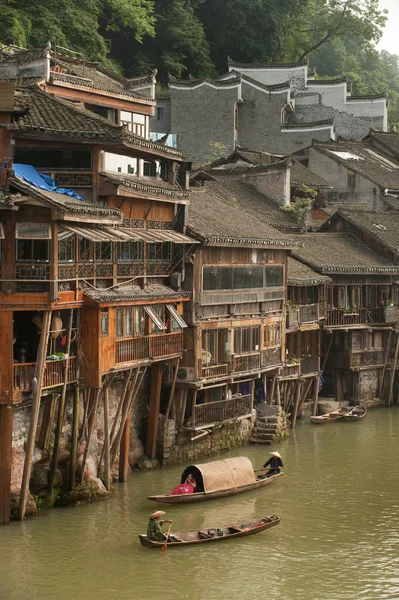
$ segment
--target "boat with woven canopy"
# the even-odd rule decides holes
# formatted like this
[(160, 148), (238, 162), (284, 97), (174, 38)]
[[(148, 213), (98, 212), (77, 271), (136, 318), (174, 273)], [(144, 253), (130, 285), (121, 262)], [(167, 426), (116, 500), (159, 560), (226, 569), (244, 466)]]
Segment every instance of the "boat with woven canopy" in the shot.
[(207, 463), (188, 466), (183, 472), (181, 478), (181, 483), (183, 485), (190, 473), (196, 481), (195, 493), (171, 494), (148, 496), (149, 500), (166, 503), (190, 503), (229, 496), (248, 491), (252, 491), (271, 483), (283, 474), (281, 473), (269, 476), (264, 475), (256, 476), (251, 461), (246, 457), (235, 457), (222, 460), (214, 461)]

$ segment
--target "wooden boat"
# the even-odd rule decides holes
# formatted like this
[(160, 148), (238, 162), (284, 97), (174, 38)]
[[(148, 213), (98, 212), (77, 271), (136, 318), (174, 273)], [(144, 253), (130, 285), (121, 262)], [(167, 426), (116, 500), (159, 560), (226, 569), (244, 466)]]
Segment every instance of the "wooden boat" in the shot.
[(350, 407), (342, 407), (334, 411), (318, 416), (311, 416), (311, 421), (316, 424), (324, 424), (328, 423), (333, 422), (344, 417), (350, 411)]
[(344, 417), (346, 421), (357, 421), (364, 417), (367, 413), (367, 406), (363, 405), (359, 405), (354, 407), (353, 407)]
[(148, 496), (149, 500), (165, 503), (191, 503), (230, 496), (244, 492), (255, 490), (271, 483), (284, 473), (281, 473), (267, 477), (266, 475), (256, 476), (251, 461), (245, 457), (234, 457), (203, 464), (192, 465), (187, 467), (182, 473), (181, 482), (183, 484), (190, 472), (194, 477), (197, 483), (196, 491), (191, 494), (165, 495), (158, 495)]
[[(174, 541), (168, 542), (166, 546), (183, 546), (183, 545), (218, 541), (252, 535), (263, 531), (279, 524), (280, 518), (275, 515), (270, 515), (256, 521), (210, 529), (193, 530), (178, 532), (173, 532)], [(146, 535), (140, 533), (139, 537), (140, 543), (144, 546), (153, 548), (156, 547), (161, 547), (165, 545), (165, 541), (153, 541), (148, 539)]]

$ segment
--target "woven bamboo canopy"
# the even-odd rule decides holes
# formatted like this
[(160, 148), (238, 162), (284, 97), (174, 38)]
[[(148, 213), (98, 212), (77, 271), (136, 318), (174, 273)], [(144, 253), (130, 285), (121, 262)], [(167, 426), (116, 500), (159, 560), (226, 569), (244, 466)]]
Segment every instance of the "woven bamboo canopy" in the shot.
[(183, 481), (190, 471), (194, 476), (194, 478), (198, 472), (202, 475), (204, 493), (208, 493), (231, 489), (236, 489), (240, 487), (256, 483), (256, 479), (251, 461), (246, 457), (234, 457), (202, 464), (188, 466), (184, 471), (182, 477)]

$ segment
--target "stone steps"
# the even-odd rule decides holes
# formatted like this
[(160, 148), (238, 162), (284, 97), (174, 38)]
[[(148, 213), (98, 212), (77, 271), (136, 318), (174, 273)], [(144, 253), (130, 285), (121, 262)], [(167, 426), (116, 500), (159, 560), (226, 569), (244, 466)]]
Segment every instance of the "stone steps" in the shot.
[(264, 444), (271, 445), (272, 443), (272, 441), (263, 439), (256, 438), (258, 437), (251, 436), (248, 441), (249, 443), (254, 444)]
[(274, 434), (274, 436), (277, 432), (277, 427), (259, 427), (256, 423), (254, 430), (252, 430), (256, 433), (269, 434)]

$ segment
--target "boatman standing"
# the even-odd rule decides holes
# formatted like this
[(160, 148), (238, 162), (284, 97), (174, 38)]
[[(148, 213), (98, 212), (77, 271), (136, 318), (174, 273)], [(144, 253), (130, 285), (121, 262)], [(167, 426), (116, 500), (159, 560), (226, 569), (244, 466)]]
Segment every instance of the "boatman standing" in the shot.
[(278, 451), (270, 452), (271, 457), (263, 466), (262, 471), (269, 467), (269, 469), (266, 473), (266, 476), (270, 476), (272, 475), (279, 474), (284, 466), (283, 463), (282, 458)]
[(162, 542), (166, 540), (167, 536), (162, 530), (161, 527), (165, 522), (170, 524), (173, 522), (170, 520), (160, 520), (160, 517), (165, 514), (165, 511), (155, 511), (150, 515), (149, 520), (147, 531), (147, 536), (149, 540)]

